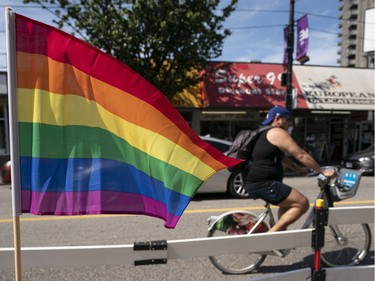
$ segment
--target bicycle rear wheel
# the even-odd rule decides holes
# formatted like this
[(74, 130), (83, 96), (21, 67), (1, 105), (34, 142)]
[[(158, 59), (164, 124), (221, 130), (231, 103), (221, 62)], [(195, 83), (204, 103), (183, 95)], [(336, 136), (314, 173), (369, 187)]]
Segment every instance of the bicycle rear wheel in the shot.
[(343, 224), (341, 225), (331, 225), (326, 228), (325, 239), (325, 244), (321, 251), (322, 262), (327, 266), (333, 267), (340, 266), (350, 266), (358, 264), (365, 258), (369, 251), (371, 244), (371, 232), (368, 224)]
[[(241, 274), (248, 273), (258, 268), (266, 258), (266, 255), (254, 253), (239, 253), (237, 254), (227, 254), (209, 257), (209, 258), (213, 265), (224, 273), (231, 274)], [(258, 220), (257, 216), (246, 212), (237, 212), (228, 214), (216, 222), (210, 229), (208, 233), (208, 237), (217, 237), (235, 235), (245, 234), (250, 231), (254, 224)], [(244, 217), (250, 222), (245, 225), (242, 223), (234, 222), (232, 218), (233, 216)], [(254, 232), (264, 232), (268, 231), (268, 227), (263, 221)]]

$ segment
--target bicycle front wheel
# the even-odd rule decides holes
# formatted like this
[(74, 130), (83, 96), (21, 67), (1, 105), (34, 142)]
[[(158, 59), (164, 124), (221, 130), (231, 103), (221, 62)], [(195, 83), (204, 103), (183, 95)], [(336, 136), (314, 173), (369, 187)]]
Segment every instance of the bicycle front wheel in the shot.
[(341, 224), (339, 225), (331, 225), (326, 228), (325, 238), (325, 242), (324, 246), (321, 250), (321, 254), (322, 262), (327, 266), (333, 267), (340, 266), (350, 266), (358, 264), (365, 258), (369, 251), (371, 244), (371, 232), (368, 224)]
[[(231, 274), (241, 274), (248, 273), (258, 268), (266, 258), (266, 255), (259, 254), (255, 253), (239, 253), (237, 254), (227, 254), (216, 256), (210, 256), (209, 258), (213, 265), (224, 273)], [(225, 216), (220, 220), (216, 222), (214, 226), (210, 229), (208, 233), (208, 237), (218, 237), (234, 235), (244, 234), (250, 231), (249, 225), (254, 225), (250, 221), (256, 222), (257, 217), (253, 215), (248, 213), (236, 212), (237, 213), (232, 213)], [(232, 216), (238, 217), (242, 217), (249, 221), (250, 223), (245, 226), (239, 226), (236, 222), (231, 219)], [(268, 230), (268, 226), (263, 222), (252, 232), (264, 232)]]

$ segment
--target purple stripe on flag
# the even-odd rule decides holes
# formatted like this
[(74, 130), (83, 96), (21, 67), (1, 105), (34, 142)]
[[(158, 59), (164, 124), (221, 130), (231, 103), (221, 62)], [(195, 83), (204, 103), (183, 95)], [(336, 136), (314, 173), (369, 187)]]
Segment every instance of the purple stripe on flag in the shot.
[[(174, 228), (180, 216), (174, 215), (167, 213), (166, 206), (162, 203), (142, 195), (121, 192), (101, 191), (79, 192), (32, 192), (28, 190), (22, 190), (22, 212), (38, 215), (79, 215), (102, 214), (140, 214), (164, 219), (166, 228)], [(140, 206), (144, 206), (141, 211)]]

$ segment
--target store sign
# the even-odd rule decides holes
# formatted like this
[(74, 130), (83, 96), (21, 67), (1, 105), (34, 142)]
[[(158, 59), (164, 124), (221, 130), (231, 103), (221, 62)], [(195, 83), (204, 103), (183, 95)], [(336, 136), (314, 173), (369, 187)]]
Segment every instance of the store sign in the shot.
[[(227, 64), (219, 63), (214, 63), (212, 66), (214, 70), (206, 75), (204, 79), (205, 88), (203, 93), (204, 107), (220, 108), (221, 107), (252, 107), (267, 108), (276, 105), (280, 105), (285, 106), (286, 87), (281, 86), (281, 75), (284, 71), (282, 65), (272, 64), (260, 64), (238, 63)], [(306, 106), (302, 98), (297, 105), (301, 108)], [(298, 88), (296, 83), (292, 86)], [(296, 81), (294, 77), (293, 81)]]
[[(302, 84), (303, 91), (307, 101), (311, 104), (323, 104), (328, 105), (326, 104), (345, 105), (374, 105), (374, 93), (364, 92), (350, 92), (330, 90), (323, 90), (320, 88), (316, 88), (316, 85), (308, 84)], [(363, 109), (362, 107), (359, 109)]]
[(374, 110), (374, 92), (373, 71), (365, 69), (361, 70), (357, 69), (343, 68), (320, 68), (303, 66), (305, 67), (295, 67), (295, 73), (297, 78), (300, 83), (300, 87), (309, 108), (314, 109), (339, 110)]

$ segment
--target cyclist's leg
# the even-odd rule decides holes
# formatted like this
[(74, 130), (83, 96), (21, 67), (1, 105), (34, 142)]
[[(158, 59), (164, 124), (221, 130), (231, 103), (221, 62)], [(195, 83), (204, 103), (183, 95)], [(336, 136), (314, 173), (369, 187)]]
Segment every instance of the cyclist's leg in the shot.
[(278, 204), (279, 208), (279, 213), (278, 211), (279, 218), (276, 224), (269, 230), (270, 232), (275, 231), (279, 231), (286, 230), (289, 225), (293, 223), (307, 211), (309, 207), (309, 203), (307, 198), (304, 195), (294, 188), (292, 188), (290, 193), (287, 198)]

